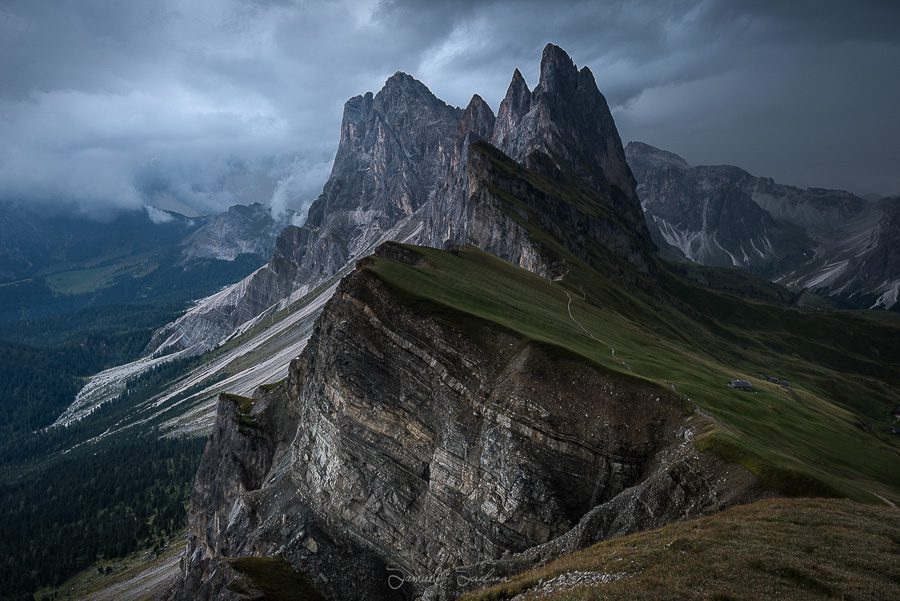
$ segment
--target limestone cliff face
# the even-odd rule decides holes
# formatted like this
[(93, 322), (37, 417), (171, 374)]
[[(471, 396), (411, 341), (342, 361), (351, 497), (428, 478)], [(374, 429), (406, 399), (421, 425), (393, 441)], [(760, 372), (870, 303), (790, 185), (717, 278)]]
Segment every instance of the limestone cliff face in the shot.
[[(651, 257), (655, 249), (643, 232), (624, 226), (621, 215), (604, 202), (600, 192), (585, 183), (536, 164), (535, 170), (527, 169), (487, 143), (482, 142), (470, 146), (468, 161), (467, 233), (465, 241), (537, 274), (552, 278), (565, 275), (565, 253), (575, 256), (605, 273), (621, 275), (620, 281), (629, 278), (628, 272), (635, 267), (647, 273), (652, 269)], [(622, 269), (616, 264), (620, 260), (626, 261), (630, 268)], [(532, 166), (538, 161), (538, 155), (532, 155)], [(542, 172), (552, 172), (555, 177), (542, 176)]]
[[(549, 44), (543, 51), (539, 82), (532, 93), (517, 69), (495, 119), (477, 96), (467, 110), (457, 138), (457, 148), (445, 186), (430, 207), (432, 226), (420, 240), (425, 244), (439, 246), (448, 241), (454, 243), (472, 242), (483, 238), (488, 229), (496, 240), (505, 236), (502, 246), (495, 244), (490, 252), (542, 274), (547, 268), (537, 265), (546, 261), (535, 256), (536, 247), (524, 239), (514, 223), (494, 220), (502, 215), (482, 212), (480, 223), (473, 223), (470, 205), (474, 195), (484, 193), (483, 164), (477, 160), (473, 163), (469, 146), (480, 141), (488, 141), (512, 161), (542, 177), (583, 187), (582, 195), (588, 210), (609, 215), (603, 242), (612, 242), (608, 250), (644, 271), (650, 271), (650, 257), (655, 251), (637, 199), (635, 180), (626, 161), (623, 147), (607, 103), (588, 68), (577, 69), (569, 56), (559, 47)], [(542, 204), (553, 212), (567, 210), (565, 202), (559, 203), (549, 195)], [(555, 202), (561, 206), (550, 207)]]
[[(695, 451), (691, 443), (693, 417), (680, 400), (651, 384), (596, 369), (578, 358), (489, 325), (432, 315), (425, 306), (405, 303), (364, 263), (343, 283), (322, 314), (308, 348), (292, 365), (288, 380), (241, 410), (231, 398), (221, 399), (216, 429), (204, 454), (191, 503), (188, 552), (175, 599), (230, 599), (226, 586), (233, 575), (224, 558), (249, 555), (282, 556), (298, 571), (311, 576), (323, 593), (334, 599), (451, 598), (474, 576), (516, 569), (604, 537), (718, 509), (749, 493), (747, 476)], [(419, 262), (423, 259), (403, 246), (387, 244), (377, 254), (390, 261)]]
[(352, 98), (345, 104), (338, 149), (330, 177), (321, 194), (311, 206), (304, 225), (285, 227), (277, 238), (271, 260), (264, 267), (229, 289), (202, 301), (176, 321), (157, 332), (149, 348), (158, 353), (189, 349), (196, 354), (212, 348), (242, 324), (276, 308), (293, 294), (296, 299), (337, 273), (355, 258), (368, 254), (381, 239), (399, 239), (410, 234), (402, 227), (435, 193), (445, 180), (463, 112), (440, 101), (423, 84), (407, 74), (399, 72), (389, 78), (378, 95), (370, 93)]
[(900, 278), (889, 232), (896, 231), (895, 204), (890, 201), (871, 202), (845, 191), (814, 188), (803, 189), (776, 183), (771, 178), (756, 177), (737, 167), (727, 165), (692, 166), (676, 155), (640, 142), (629, 142), (625, 152), (639, 183), (638, 190), (651, 231), (661, 248), (672, 250), (683, 258), (706, 265), (739, 267), (750, 270), (796, 290), (809, 288), (853, 307), (891, 307), (896, 301)]
[(466, 209), (468, 197), (468, 161), (470, 144), (491, 138), (495, 123), (495, 116), (485, 101), (476, 94), (469, 103), (459, 123), (447, 174), (441, 186), (423, 211), (424, 230), (418, 240), (424, 244), (440, 248), (447, 243), (459, 243), (468, 228)]

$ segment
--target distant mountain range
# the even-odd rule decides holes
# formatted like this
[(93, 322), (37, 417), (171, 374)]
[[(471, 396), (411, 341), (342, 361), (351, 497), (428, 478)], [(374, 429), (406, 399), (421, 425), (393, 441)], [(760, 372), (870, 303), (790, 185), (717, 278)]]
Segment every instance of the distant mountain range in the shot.
[(900, 198), (867, 200), (844, 191), (815, 188), (804, 189), (775, 183), (771, 178), (756, 177), (735, 166), (691, 166), (678, 155), (638, 142), (630, 142), (624, 150), (638, 183), (638, 192), (653, 238), (668, 256), (711, 266), (732, 266), (746, 269), (796, 291), (807, 289), (830, 297), (843, 306), (858, 308), (891, 308), (897, 303), (900, 278)]
[(107, 222), (64, 216), (47, 217), (18, 205), (0, 202), (0, 322), (58, 314), (85, 307), (117, 303), (154, 302), (183, 302), (206, 295), (259, 267), (270, 256), (278, 232), (294, 215), (290, 212), (280, 219), (273, 218), (268, 207), (259, 203), (247, 206), (235, 205), (222, 214), (189, 218), (177, 213), (149, 207), (142, 211), (122, 213)]

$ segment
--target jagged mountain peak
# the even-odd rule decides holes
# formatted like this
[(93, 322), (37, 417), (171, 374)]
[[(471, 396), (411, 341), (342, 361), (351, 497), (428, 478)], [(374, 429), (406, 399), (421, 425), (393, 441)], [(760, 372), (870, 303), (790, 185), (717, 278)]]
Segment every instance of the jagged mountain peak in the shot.
[(465, 110), (467, 111), (474, 110), (486, 110), (492, 112), (489, 106), (480, 95), (476, 93), (472, 97), (470, 101)]
[[(532, 92), (519, 70), (514, 70), (505, 98), (501, 102), (495, 119), (486, 103), (477, 94), (473, 98), (460, 121), (446, 182), (429, 208), (423, 241), (436, 246), (451, 242), (460, 243), (473, 240), (471, 229), (475, 225), (466, 207), (474, 189), (495, 184), (488, 168), (472, 173), (470, 145), (483, 140), (520, 166), (555, 181), (589, 189), (593, 212), (616, 216), (615, 234), (600, 236), (607, 241), (616, 240), (614, 253), (647, 270), (653, 246), (637, 200), (634, 179), (626, 162), (623, 148), (610, 111), (588, 68), (578, 70), (571, 58), (558, 46), (550, 44), (545, 48), (541, 66), (541, 81)], [(502, 233), (503, 227), (479, 222), (480, 232), (492, 240)], [(508, 239), (503, 251), (491, 246), (501, 256), (508, 259), (518, 252), (510, 249), (517, 244)]]
[(384, 87), (403, 86), (418, 86), (427, 87), (414, 77), (406, 72), (401, 71), (397, 71), (387, 79)]
[(400, 81), (405, 81), (418, 82), (416, 78), (402, 70), (398, 70), (392, 75), (388, 78), (387, 82), (390, 82), (391, 80)]
[(530, 97), (531, 92), (524, 77), (518, 68), (515, 68), (507, 92), (507, 98), (514, 94), (519, 95), (527, 95)]
[(497, 117), (509, 122), (508, 129), (511, 129), (518, 120), (530, 109), (532, 93), (520, 71), (515, 69), (505, 97), (501, 102)]
[(501, 148), (508, 147), (512, 138), (518, 135), (519, 124), (523, 117), (529, 112), (531, 105), (532, 93), (519, 69), (515, 69), (505, 97), (501, 102), (499, 107), (495, 129), (493, 133), (494, 144)]
[(348, 152), (355, 152), (371, 130), (373, 117), (391, 125), (393, 129), (402, 135), (405, 130), (411, 129), (410, 124), (418, 119), (434, 118), (439, 120), (456, 119), (462, 114), (461, 109), (450, 106), (435, 96), (425, 84), (405, 72), (399, 71), (387, 79), (380, 91), (376, 95), (371, 92), (353, 97), (345, 103), (341, 132), (341, 139), (338, 150), (338, 157)]
[(575, 173), (607, 193), (615, 186), (624, 197), (635, 200), (634, 180), (625, 161), (624, 150), (607, 102), (597, 86), (591, 70), (584, 68), (579, 70), (568, 54), (558, 46), (549, 43), (543, 51), (540, 73), (540, 81), (533, 92), (529, 92), (524, 80), (517, 69), (514, 74), (505, 98), (500, 107), (497, 126), (492, 143), (516, 161), (527, 162), (529, 155), (539, 150), (549, 156), (562, 169)]
[(597, 191), (610, 210), (642, 238), (650, 239), (637, 197), (635, 180), (627, 163), (622, 143), (607, 101), (598, 88), (592, 72), (586, 68), (579, 70), (569, 55), (558, 46), (549, 43), (543, 51), (539, 82), (531, 94), (518, 70), (514, 75), (505, 99), (501, 103), (491, 143), (515, 161), (531, 169), (553, 176), (558, 172), (575, 178)]
[(405, 72), (398, 71), (386, 80), (384, 85), (375, 97), (376, 104), (380, 102), (386, 105), (400, 101), (416, 99), (430, 103), (438, 103), (441, 105), (447, 105), (435, 96), (425, 84)]
[(518, 68), (516, 68), (509, 84), (505, 98), (501, 103), (501, 112), (505, 104), (508, 109), (520, 114), (527, 112), (530, 107), (532, 93), (527, 83)]
[(496, 118), (491, 108), (478, 94), (474, 94), (466, 108), (460, 121), (458, 130), (460, 134), (464, 134), (468, 132), (475, 132), (481, 137), (490, 136), (493, 130)]
[(545, 94), (563, 95), (570, 98), (574, 97), (580, 93), (592, 96), (601, 95), (593, 74), (589, 67), (584, 66), (579, 69), (565, 50), (553, 44), (548, 44), (543, 51), (540, 69), (540, 77), (538, 86), (534, 89), (534, 95)]
[(579, 73), (575, 64), (569, 55), (561, 48), (551, 43), (546, 45), (543, 51), (540, 68), (540, 79), (539, 86), (542, 91), (561, 93), (573, 91), (578, 83)]
[[(625, 148), (626, 157), (630, 163), (635, 160), (649, 163), (659, 167), (675, 167), (681, 169), (685, 169), (690, 168), (690, 164), (680, 156), (672, 152), (666, 151), (639, 141), (630, 141)], [(635, 165), (631, 165), (633, 170)]]

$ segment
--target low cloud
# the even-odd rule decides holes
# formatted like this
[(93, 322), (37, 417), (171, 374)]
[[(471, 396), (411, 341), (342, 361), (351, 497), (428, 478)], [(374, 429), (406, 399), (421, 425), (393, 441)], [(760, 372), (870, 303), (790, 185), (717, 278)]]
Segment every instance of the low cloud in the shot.
[(284, 217), (288, 210), (292, 210), (297, 214), (292, 221), (294, 225), (302, 225), (305, 221), (306, 211), (311, 203), (318, 195), (331, 170), (332, 161), (313, 163), (296, 157), (287, 169), (287, 173), (278, 180), (271, 197), (270, 204), (272, 214), (277, 219)]
[(156, 208), (151, 206), (146, 206), (145, 209), (151, 222), (157, 225), (168, 223), (174, 220), (173, 216), (165, 211)]

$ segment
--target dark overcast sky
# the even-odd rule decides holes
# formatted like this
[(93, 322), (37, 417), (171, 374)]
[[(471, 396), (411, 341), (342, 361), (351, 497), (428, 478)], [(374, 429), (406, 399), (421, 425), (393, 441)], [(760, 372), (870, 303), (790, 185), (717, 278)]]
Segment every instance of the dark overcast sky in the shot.
[(0, 198), (98, 215), (112, 207), (139, 207), (147, 203), (203, 213), (253, 199), (298, 205), (315, 196), (327, 176), (336, 146), (342, 103), (350, 96), (379, 88), (393, 71), (407, 70), (450, 104), (465, 105), (476, 91), (496, 110), (516, 66), (534, 86), (542, 47), (550, 40), (566, 49), (578, 64), (590, 66), (612, 106), (623, 140), (638, 139), (677, 152), (694, 164), (731, 163), (786, 183), (895, 194), (900, 192), (900, 1), (830, 1), (826, 0), (550, 2), (544, 1), (421, 2), (242, 0), (76, 1), (4, 0), (0, 8)]

